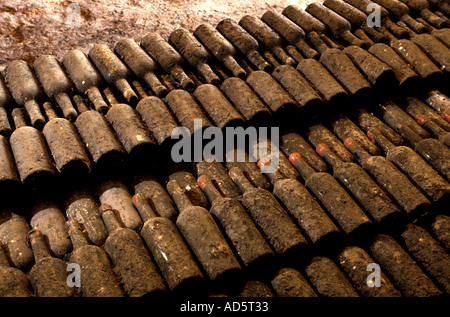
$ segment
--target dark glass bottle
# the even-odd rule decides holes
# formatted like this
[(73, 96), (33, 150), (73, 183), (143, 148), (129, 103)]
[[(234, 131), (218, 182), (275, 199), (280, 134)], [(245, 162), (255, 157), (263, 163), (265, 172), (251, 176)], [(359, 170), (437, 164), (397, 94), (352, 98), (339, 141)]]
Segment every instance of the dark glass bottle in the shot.
[(333, 169), (333, 176), (340, 181), (342, 185), (350, 191), (355, 198), (363, 207), (376, 223), (385, 226), (392, 226), (398, 219), (401, 214), (400, 210), (396, 204), (388, 197), (382, 188), (365, 172), (363, 168), (354, 163), (344, 162), (324, 144), (318, 144), (317, 151), (319, 154)]
[(8, 259), (3, 248), (3, 246), (0, 241), (0, 297), (31, 297), (32, 295), (31, 288), (27, 277), (24, 272), (16, 268), (10, 267)]

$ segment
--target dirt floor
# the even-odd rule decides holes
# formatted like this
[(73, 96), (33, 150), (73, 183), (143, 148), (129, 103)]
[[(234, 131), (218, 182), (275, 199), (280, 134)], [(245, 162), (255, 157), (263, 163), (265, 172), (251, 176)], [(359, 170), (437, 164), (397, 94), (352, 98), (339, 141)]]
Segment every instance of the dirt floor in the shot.
[(79, 48), (86, 52), (95, 44), (102, 43), (113, 45), (123, 37), (131, 37), (138, 40), (150, 32), (158, 32), (166, 39), (175, 28), (183, 27), (192, 30), (202, 23), (209, 23), (215, 26), (219, 21), (225, 18), (232, 18), (238, 20), (246, 14), (254, 14), (260, 16), (268, 9), (280, 11), (288, 5), (295, 4), (303, 7), (315, 0), (267, 0), (263, 1), (241, 0), (200, 0), (194, 1), (158, 0), (154, 1), (132, 0), (127, 1), (113, 0), (99, 0), (95, 1), (85, 0), (76, 1), (42, 0), (0, 0), (0, 71), (10, 61), (16, 59), (22, 59), (32, 62), (34, 58), (46, 54), (54, 54), (59, 58), (72, 48)]

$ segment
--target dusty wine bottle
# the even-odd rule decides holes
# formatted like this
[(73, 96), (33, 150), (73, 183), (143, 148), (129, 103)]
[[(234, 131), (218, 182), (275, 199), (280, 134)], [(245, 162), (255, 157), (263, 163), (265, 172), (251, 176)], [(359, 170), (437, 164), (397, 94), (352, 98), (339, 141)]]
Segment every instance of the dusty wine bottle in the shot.
[(125, 227), (137, 231), (142, 227), (142, 220), (133, 205), (131, 201), (131, 195), (128, 190), (124, 183), (120, 180), (116, 179), (103, 179), (97, 188), (97, 196), (101, 204), (106, 204), (119, 211), (120, 220), (122, 221)]
[(257, 67), (258, 70), (262, 70), (267, 72), (271, 72), (273, 68), (259, 53), (259, 45), (257, 40), (252, 36), (241, 26), (235, 21), (231, 19), (224, 19), (217, 24), (216, 29), (226, 38), (242, 53), (243, 53), (252, 64)]
[(233, 167), (229, 172), (230, 176), (237, 185), (242, 193), (240, 200), (242, 204), (249, 212), (253, 220), (259, 227), (265, 237), (269, 242), (276, 254), (288, 258), (293, 258), (302, 259), (307, 253), (309, 247), (305, 239), (297, 226), (273, 195), (269, 191), (259, 188), (255, 188), (249, 181), (238, 167)]
[(310, 189), (315, 196), (322, 204), (343, 232), (351, 237), (363, 237), (371, 231), (372, 222), (354, 200), (350, 196), (347, 192), (332, 175), (326, 172), (317, 172), (297, 153), (291, 153), (289, 157), (290, 161), (300, 173), (305, 182), (305, 186)]
[(300, 107), (300, 110), (304, 113), (312, 113), (322, 106), (323, 101), (319, 94), (299, 72), (293, 67), (289, 65), (282, 65), (275, 68), (272, 75), (283, 87), (296, 100)]
[(293, 45), (307, 58), (311, 58), (318, 59), (320, 54), (315, 50), (309, 46), (309, 45), (305, 40), (305, 33), (303, 29), (286, 17), (280, 13), (271, 10), (267, 10), (260, 19), (276, 31), (289, 43)]
[[(331, 245), (339, 245), (340, 234), (339, 230), (327, 215), (322, 208), (305, 187), (297, 180), (286, 178), (278, 169), (275, 172), (266, 174), (272, 183), (273, 187), (273, 195), (281, 201), (288, 212), (296, 219), (298, 224), (311, 242), (311, 244), (317, 248), (326, 248)], [(261, 170), (271, 164), (270, 158), (266, 157), (257, 162)]]
[(51, 256), (43, 235), (39, 230), (32, 230), (28, 233), (27, 238), (33, 251), (35, 262), (29, 273), (29, 278), (36, 297), (70, 297), (74, 296), (75, 288), (69, 287), (67, 281), (68, 277), (67, 264), (62, 260)]
[(104, 114), (108, 109), (108, 105), (103, 98), (100, 89), (103, 85), (103, 79), (87, 56), (80, 50), (75, 49), (70, 51), (63, 56), (62, 62), (70, 78), (79, 92), (87, 96), (94, 107), (97, 111)]
[(380, 42), (385, 43), (387, 42), (387, 38), (383, 34), (373, 27), (369, 26), (367, 23), (368, 18), (366, 12), (367, 11), (362, 11), (348, 4), (341, 0), (325, 0), (322, 4), (350, 22), (352, 26), (355, 31), (355, 35), (358, 30), (368, 35), (373, 42), (380, 43)]
[(374, 141), (369, 139), (365, 133), (344, 114), (338, 114), (331, 117), (330, 124), (333, 131), (337, 136), (343, 142), (350, 137), (358, 141), (363, 147), (367, 151), (372, 155), (379, 155), (381, 152), (379, 148), (376, 145)]
[(149, 204), (149, 200), (143, 193), (138, 193), (133, 196), (132, 201), (134, 205), (139, 212), (144, 223), (140, 233), (151, 253), (170, 289), (177, 293), (187, 293), (195, 290), (200, 291), (204, 286), (204, 277), (189, 249), (182, 237), (179, 231), (172, 221), (157, 214)]
[(378, 234), (373, 240), (370, 246), (370, 250), (374, 258), (391, 278), (394, 283), (405, 297), (428, 297), (441, 296), (442, 293), (405, 250), (400, 245), (393, 237), (383, 234)]
[(396, 0), (373, 0), (373, 1), (386, 9), (394, 16), (399, 20), (403, 22), (415, 32), (418, 33), (423, 33), (427, 32), (426, 26), (418, 22), (410, 16), (410, 11), (407, 5), (406, 5), (400, 1)]
[(329, 9), (320, 3), (316, 2), (310, 4), (306, 7), (306, 11), (322, 22), (330, 29), (332, 33), (335, 37), (340, 39), (351, 45), (354, 45), (366, 48), (366, 44), (360, 39), (356, 37), (351, 32), (351, 24), (345, 19), (333, 11)]
[(403, 91), (412, 91), (416, 88), (419, 87), (420, 79), (417, 73), (406, 63), (402, 57), (398, 55), (392, 47), (383, 43), (377, 43), (368, 49), (369, 54), (370, 53), (393, 69), (400, 86)]
[(111, 206), (103, 203), (100, 207), (100, 213), (109, 233), (108, 237), (104, 243), (103, 248), (114, 264), (114, 271), (121, 283), (126, 294), (131, 297), (155, 296), (161, 295), (167, 292), (166, 286), (155, 265), (149, 255), (139, 235), (134, 231), (124, 227), (117, 214), (117, 210), (113, 210)]
[[(450, 122), (448, 116), (450, 113), (450, 111), (445, 109), (441, 115), (420, 99), (414, 96), (408, 96), (406, 99), (406, 103), (403, 104), (403, 110), (411, 117), (417, 121), (421, 116), (427, 116), (431, 119), (438, 125), (446, 131), (450, 131)], [(417, 122), (412, 121), (408, 125), (423, 137), (429, 137), (429, 134), (421, 132), (421, 129), (417, 129)]]
[(1, 74), (0, 75), (0, 135), (7, 137), (9, 137), (12, 131), (12, 129), (9, 121), (8, 114), (12, 107), (12, 99), (11, 95), (8, 90)]
[(108, 235), (108, 232), (101, 218), (99, 211), (99, 206), (91, 191), (87, 188), (75, 185), (65, 191), (65, 194), (63, 198), (63, 204), (66, 216), (68, 220), (75, 219), (80, 223), (85, 231), (89, 242), (99, 246), (102, 246)]
[(210, 206), (208, 199), (198, 185), (196, 178), (193, 174), (191, 170), (184, 167), (175, 166), (173, 169), (169, 170), (168, 175), (167, 181), (171, 181), (173, 180), (177, 182), (189, 199), (194, 206), (200, 206), (205, 208), (209, 208)]
[(363, 149), (359, 143), (354, 138), (347, 138), (344, 144), (358, 160), (363, 168), (385, 189), (412, 219), (415, 219), (419, 216), (423, 215), (430, 210), (430, 202), (415, 185), (411, 183), (407, 176), (400, 172), (394, 164), (386, 158), (382, 156), (373, 156)]
[(27, 62), (22, 60), (16, 60), (9, 63), (5, 69), (5, 77), (6, 83), (16, 104), (25, 108), (31, 121), (31, 125), (40, 131), (42, 129), (46, 121), (41, 111), (39, 103), (43, 97), (42, 91), (36, 78), (31, 68)]
[(426, 0), (400, 0), (405, 4), (411, 9), (411, 12), (419, 15), (429, 23), (438, 28), (442, 28), (450, 26), (448, 20), (441, 17), (432, 12), (430, 7), (430, 3)]
[(314, 290), (303, 275), (297, 270), (292, 268), (287, 267), (279, 270), (271, 281), (271, 285), (275, 292), (278, 297), (303, 297), (318, 297), (317, 293)]
[(266, 283), (260, 281), (256, 281), (251, 280), (247, 281), (246, 281), (241, 291), (238, 296), (241, 297), (260, 297), (258, 298), (267, 297), (275, 297), (272, 290)]
[(138, 102), (138, 97), (137, 95), (130, 85), (128, 81), (131, 76), (131, 74), (129, 70), (107, 45), (101, 44), (96, 44), (89, 52), (89, 56), (107, 83), (115, 87), (129, 104), (134, 105)]
[[(156, 211), (159, 216), (163, 217), (175, 222), (178, 215), (178, 212), (175, 205), (167, 193), (164, 188), (156, 178), (152, 174), (148, 173), (140, 173), (140, 172), (133, 176), (132, 187), (134, 190), (134, 194), (142, 194), (151, 202), (152, 208)], [(135, 206), (137, 205), (133, 203)]]
[(193, 94), (212, 119), (214, 123), (219, 129), (223, 129), (227, 127), (243, 126), (245, 119), (234, 107), (222, 93), (219, 88), (213, 85), (209, 84), (202, 84), (196, 88)]
[(86, 146), (94, 162), (98, 166), (115, 166), (120, 165), (123, 161), (126, 153), (123, 147), (120, 143), (103, 115), (97, 111), (89, 110), (80, 114), (75, 122), (75, 126), (78, 132)]
[(446, 111), (450, 111), (450, 98), (438, 90), (431, 90), (426, 94), (425, 101), (427, 105), (428, 105), (441, 115)]
[(419, 34), (411, 37), (411, 41), (421, 48), (432, 60), (440, 69), (446, 73), (449, 73), (450, 63), (448, 56), (450, 53), (450, 49), (446, 45), (430, 34)]
[(203, 161), (194, 163), (194, 171), (197, 177), (206, 176), (210, 178), (218, 186), (218, 190), (226, 197), (236, 199), (240, 197), (239, 189), (230, 178), (224, 165), (216, 160), (210, 162), (205, 160), (201, 160)]
[(10, 145), (7, 139), (2, 135), (0, 135), (0, 192), (2, 197), (7, 197), (8, 193), (14, 194), (14, 191), (18, 191), (21, 183), (19, 176), (13, 156)]
[(180, 213), (177, 219), (176, 224), (185, 239), (198, 260), (209, 279), (219, 284), (227, 284), (231, 282), (236, 283), (241, 277), (242, 269), (226, 240), (210, 213), (205, 208), (198, 206), (194, 206), (190, 201), (176, 181), (169, 181), (167, 185), (167, 189), (175, 203)]
[(70, 262), (79, 265), (80, 271), (80, 283), (81, 293), (83, 297), (124, 297), (124, 294), (112, 269), (110, 261), (105, 253), (100, 247), (89, 244), (80, 228), (77, 220), (73, 219), (66, 222), (67, 230), (74, 247), (74, 249), (70, 255)]
[(10, 266), (8, 259), (3, 248), (3, 245), (0, 241), (0, 297), (31, 297), (32, 295), (31, 288), (27, 277), (24, 272), (19, 269), (11, 267)]
[(392, 226), (397, 224), (400, 220), (401, 212), (397, 205), (392, 201), (382, 188), (365, 172), (363, 168), (356, 164), (351, 162), (343, 162), (338, 156), (332, 152), (326, 144), (319, 144), (316, 149), (319, 154), (333, 169), (333, 176), (340, 181), (342, 185), (346, 187), (351, 192), (353, 197), (362, 205), (365, 211), (370, 215), (374, 222), (384, 227), (394, 228)]
[(445, 130), (434, 122), (433, 120), (429, 120), (424, 117), (420, 117), (418, 120), (418, 123), (434, 136), (442, 143), (450, 147), (450, 132), (449, 132)]
[(420, 48), (420, 47), (413, 42), (405, 39), (391, 41), (391, 47), (420, 75), (422, 79), (423, 79), (430, 83), (439, 83), (443, 77), (443, 73), (438, 67)]
[(333, 261), (329, 258), (321, 256), (315, 256), (305, 268), (306, 277), (315, 288), (318, 294), (323, 297), (360, 297), (356, 291), (345, 275)]
[(26, 184), (35, 184), (31, 186), (39, 184), (48, 184), (54, 177), (56, 172), (47, 147), (43, 134), (35, 128), (27, 125), (25, 114), (22, 108), (16, 108), (12, 110), (12, 115), (16, 128), (16, 130), (10, 135), (10, 143), (15, 162), (21, 181)]
[[(176, 89), (168, 93), (165, 100), (167, 104), (174, 114), (181, 125), (182, 126), (188, 129), (191, 134), (198, 132), (202, 129), (213, 126), (207, 117), (200, 106), (196, 101), (192, 95), (186, 91), (181, 89)], [(197, 119), (201, 119), (201, 126), (197, 127), (194, 122)]]
[(208, 64), (211, 60), (211, 55), (195, 37), (186, 29), (182, 28), (178, 28), (171, 33), (169, 37), (169, 43), (179, 51), (181, 55), (185, 58), (190, 65), (197, 70), (199, 74), (203, 77), (206, 82), (210, 84), (217, 85), (220, 83), (220, 79), (214, 72)]
[(438, 240), (442, 246), (446, 249), (448, 253), (450, 249), (450, 235), (448, 235), (448, 234), (450, 227), (450, 216), (445, 215), (441, 214), (437, 214), (432, 220), (429, 226), (428, 230), (432, 233), (436, 240)]
[(134, 73), (138, 77), (144, 81), (158, 97), (164, 97), (168, 91), (166, 87), (160, 82), (156, 74), (157, 66), (153, 59), (148, 55), (145, 52), (133, 39), (121, 39), (116, 45), (114, 49), (115, 51), (123, 60)]
[(448, 277), (450, 274), (449, 270), (450, 268), (450, 256), (440, 244), (423, 228), (415, 224), (408, 224), (403, 232), (401, 232), (401, 236), (406, 248), (415, 260), (421, 264), (425, 271), (445, 293), (450, 294), (450, 283)]
[(91, 162), (86, 149), (75, 127), (69, 120), (62, 118), (54, 118), (46, 123), (42, 131), (45, 138), (57, 169), (60, 173), (74, 177), (84, 176), (90, 173), (92, 167)]
[(78, 114), (73, 105), (70, 96), (72, 95), (73, 89), (72, 85), (69, 79), (58, 60), (53, 55), (43, 55), (34, 60), (33, 67), (35, 72), (40, 83), (48, 97), (56, 103), (62, 111), (64, 117), (68, 120), (73, 122), (76, 118)]
[(386, 157), (395, 164), (414, 181), (415, 184), (435, 203), (442, 203), (444, 206), (450, 197), (450, 184), (442, 177), (429, 165), (425, 161), (419, 154), (409, 147), (405, 146), (396, 146), (389, 141), (378, 129), (372, 129), (367, 132), (369, 138), (374, 139), (386, 154)]
[(347, 162), (352, 162), (356, 160), (351, 153), (346, 149), (344, 145), (324, 124), (318, 122), (312, 124), (307, 127), (305, 135), (310, 143), (316, 148), (319, 144), (323, 143), (328, 145), (332, 151), (338, 155), (341, 159)]
[(153, 136), (147, 128), (135, 109), (126, 104), (116, 104), (111, 107), (106, 115), (106, 117), (118, 138), (128, 154), (130, 159), (137, 160), (146, 160), (146, 162), (150, 159), (150, 155), (154, 153), (157, 148), (157, 144)]
[(154, 60), (157, 61), (166, 72), (172, 75), (182, 88), (188, 91), (192, 91), (196, 88), (194, 82), (190, 79), (182, 68), (185, 62), (185, 61), (175, 49), (157, 33), (150, 33), (142, 38), (141, 45)]
[(206, 175), (202, 175), (197, 180), (200, 187), (205, 193), (211, 204), (210, 213), (214, 215), (218, 220), (233, 248), (235, 249), (238, 256), (246, 268), (254, 273), (259, 271), (265, 273), (273, 269), (274, 263), (274, 253), (246, 211), (237, 199), (223, 196), (216, 187), (210, 177)]
[(347, 246), (337, 256), (342, 270), (347, 276), (357, 290), (365, 297), (401, 297), (402, 295), (389, 279), (383, 272), (380, 272), (380, 285), (376, 285), (373, 280), (368, 280), (368, 268), (375, 263), (374, 259), (363, 249), (357, 246)]
[(406, 125), (398, 124), (397, 129), (405, 140), (409, 143), (414, 150), (418, 153), (432, 166), (440, 173), (450, 181), (450, 149), (439, 141), (435, 139), (431, 138), (423, 138), (416, 133)]
[(271, 51), (279, 61), (283, 64), (291, 65), (291, 66), (296, 64), (294, 60), (286, 53), (282, 47), (283, 45), (283, 41), (281, 37), (276, 33), (265, 23), (260, 19), (254, 15), (246, 15), (240, 19), (239, 24), (241, 26), (254, 37), (257, 41), (263, 45), (263, 47)]
[(269, 122), (271, 118), (271, 113), (267, 106), (266, 106), (244, 80), (235, 77), (231, 77), (224, 80), (220, 87), (226, 96), (233, 104), (236, 108), (244, 117), (247, 121), (248, 125), (263, 126)]
[(235, 59), (236, 51), (233, 45), (219, 32), (215, 28), (209, 24), (205, 23), (200, 25), (195, 29), (194, 34), (199, 40), (215, 57), (219, 61), (224, 64), (227, 69), (236, 77), (241, 78), (241, 79), (246, 77), (246, 72), (239, 64)]
[(45, 237), (51, 252), (57, 257), (61, 257), (70, 251), (72, 247), (69, 237), (65, 228), (66, 219), (55, 198), (47, 194), (41, 195), (35, 194), (35, 197), (32, 197), (32, 203), (29, 212), (29, 222), (32, 229), (39, 230)]

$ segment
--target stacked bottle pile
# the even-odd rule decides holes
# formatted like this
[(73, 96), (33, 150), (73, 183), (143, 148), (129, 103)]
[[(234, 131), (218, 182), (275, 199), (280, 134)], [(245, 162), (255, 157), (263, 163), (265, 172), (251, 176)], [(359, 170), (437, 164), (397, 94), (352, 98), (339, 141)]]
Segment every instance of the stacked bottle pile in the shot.
[[(239, 22), (227, 18), (216, 25), (202, 24), (193, 31), (175, 29), (167, 40), (154, 32), (139, 40), (123, 39), (112, 48), (98, 43), (87, 53), (73, 49), (60, 60), (50, 55), (37, 57), (32, 65), (20, 60), (9, 62), (0, 79), (0, 296), (140, 296), (170, 294), (255, 297), (354, 296), (422, 297), (450, 295), (450, 73), (450, 8), (445, 0), (328, 0), (305, 7), (289, 6), (281, 12), (267, 11), (263, 16), (245, 15)], [(175, 164), (169, 155), (176, 139), (171, 136), (177, 126), (185, 126), (192, 136), (209, 127), (280, 127), (279, 168), (271, 173), (260, 172), (272, 163), (273, 157), (263, 157), (255, 163), (245, 151), (246, 162), (195, 161)], [(373, 268), (380, 268), (379, 282), (367, 278)], [(269, 146), (272, 140), (260, 139), (251, 148)]]

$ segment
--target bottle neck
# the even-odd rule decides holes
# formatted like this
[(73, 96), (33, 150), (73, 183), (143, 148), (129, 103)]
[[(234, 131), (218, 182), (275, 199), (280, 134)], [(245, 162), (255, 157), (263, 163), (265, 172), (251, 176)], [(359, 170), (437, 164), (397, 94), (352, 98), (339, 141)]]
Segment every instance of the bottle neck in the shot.
[(111, 205), (103, 204), (100, 207), (100, 211), (103, 221), (104, 222), (107, 229), (110, 234), (115, 231), (119, 229), (124, 228), (124, 226), (119, 219), (119, 215), (116, 214), (117, 210), (112, 209)]
[(2, 244), (0, 242), (0, 267), (10, 267), (10, 265), (4, 249)]
[(33, 253), (35, 261), (36, 262), (37, 262), (45, 258), (51, 257), (50, 252), (46, 243), (43, 235), (40, 231), (36, 230), (31, 230), (28, 234), (28, 240), (31, 246)]
[(367, 133), (367, 134), (370, 139), (374, 139), (378, 146), (387, 154), (395, 148), (396, 146), (385, 137), (378, 129), (372, 128)]
[(273, 171), (269, 171), (265, 170), (268, 168), (272, 168), (272, 161), (270, 158), (266, 158), (259, 161), (258, 162), (258, 166), (261, 170), (268, 178), (272, 185), (275, 185), (276, 182), (281, 179), (286, 179), (286, 177), (281, 171), (278, 163), (278, 167)]
[(169, 194), (172, 198), (177, 207), (180, 212), (184, 211), (185, 209), (193, 206), (192, 202), (189, 199), (185, 193), (176, 180), (172, 180), (168, 182), (167, 186), (167, 190)]
[(145, 195), (141, 193), (136, 193), (132, 198), (132, 202), (138, 211), (143, 221), (145, 222), (152, 218), (158, 217), (157, 213), (156, 213), (150, 205), (148, 200), (146, 196)]
[(82, 231), (81, 227), (79, 223), (76, 219), (72, 219), (66, 222), (66, 228), (72, 242), (73, 248), (75, 250), (89, 244), (89, 243), (86, 238)]
[(253, 189), (254, 187), (247, 178), (239, 167), (234, 167), (230, 169), (229, 174), (234, 183), (236, 184), (242, 193), (244, 193), (249, 190)]
[(344, 143), (344, 144), (349, 151), (355, 156), (357, 160), (361, 163), (365, 161), (371, 157), (371, 153), (370, 155), (357, 141), (352, 138), (347, 138)]
[(313, 167), (310, 166), (303, 158), (299, 153), (293, 153), (289, 155), (289, 160), (291, 163), (301, 175), (305, 182), (314, 174), (316, 173), (316, 172)]
[(427, 120), (423, 118), (419, 118), (418, 123), (419, 121), (419, 124), (429, 131), (435, 136), (438, 137), (447, 132), (446, 130), (445, 130), (434, 122), (432, 121)]
[(12, 118), (16, 129), (26, 126), (28, 126), (27, 120), (25, 112), (23, 108), (14, 108), (11, 113)]
[(342, 160), (333, 152), (331, 150), (327, 145), (323, 144), (319, 144), (316, 149), (317, 153), (333, 168), (334, 168), (341, 163), (342, 163)]
[(222, 195), (212, 181), (207, 175), (203, 175), (198, 178), (197, 182), (199, 186), (205, 194), (212, 205), (217, 199), (219, 199), (223, 197)]
[(423, 138), (412, 130), (412, 129), (405, 125), (399, 124), (397, 126), (397, 130), (408, 143), (414, 148), (423, 140)]

